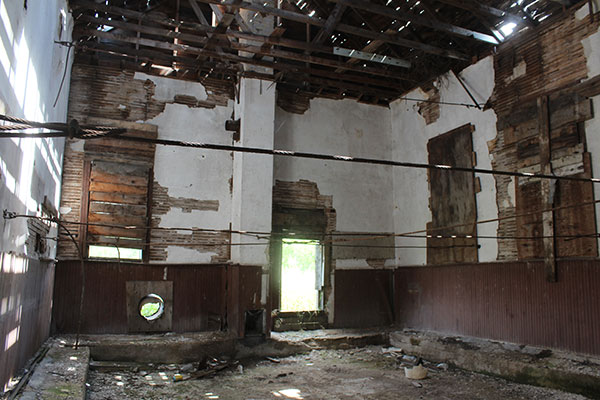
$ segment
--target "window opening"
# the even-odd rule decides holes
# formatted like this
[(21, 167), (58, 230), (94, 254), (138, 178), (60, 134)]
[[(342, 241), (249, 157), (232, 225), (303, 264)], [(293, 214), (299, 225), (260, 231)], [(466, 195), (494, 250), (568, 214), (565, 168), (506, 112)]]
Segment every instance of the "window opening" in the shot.
[(109, 246), (89, 245), (88, 250), (88, 258), (114, 259), (133, 260), (142, 261), (142, 251), (141, 249), (122, 247), (113, 246)]
[(164, 303), (163, 299), (159, 296), (155, 294), (148, 294), (140, 300), (139, 307), (139, 313), (142, 317), (148, 321), (153, 321), (159, 318), (163, 315), (164, 311)]
[(295, 311), (313, 311), (321, 309), (320, 300), (320, 294), (323, 284), (323, 266), (322, 246), (318, 241), (310, 240), (284, 239), (282, 243), (282, 263), (281, 286), (281, 301), (280, 310), (284, 312)]

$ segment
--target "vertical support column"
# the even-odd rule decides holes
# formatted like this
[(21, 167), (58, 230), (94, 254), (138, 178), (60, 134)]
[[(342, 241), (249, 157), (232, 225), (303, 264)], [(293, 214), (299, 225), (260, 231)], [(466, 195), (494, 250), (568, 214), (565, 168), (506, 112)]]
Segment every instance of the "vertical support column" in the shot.
[[(550, 122), (548, 98), (549, 97), (545, 96), (538, 99), (539, 136), (540, 152), (540, 165), (542, 174), (552, 175), (551, 152), (551, 145)], [(543, 228), (543, 236), (544, 254), (546, 278), (549, 282), (556, 282), (557, 278), (556, 259), (556, 249), (554, 211), (547, 211), (542, 214)], [(543, 209), (548, 209), (553, 208), (554, 202), (554, 196), (556, 180), (542, 179), (541, 186), (542, 205)]]
[[(272, 216), (273, 157), (268, 155), (233, 153), (232, 231), (251, 231), (270, 232)], [(271, 149), (274, 145), (275, 87), (269, 83), (254, 79), (241, 78), (239, 102), (236, 106), (236, 114), (241, 120), (240, 139), (235, 145)], [(231, 261), (243, 268), (247, 266), (262, 266), (262, 280), (259, 304), (267, 310), (267, 303), (269, 283), (269, 239), (260, 239), (255, 236), (240, 234), (232, 234)], [(241, 306), (239, 321), (243, 321), (244, 308)]]

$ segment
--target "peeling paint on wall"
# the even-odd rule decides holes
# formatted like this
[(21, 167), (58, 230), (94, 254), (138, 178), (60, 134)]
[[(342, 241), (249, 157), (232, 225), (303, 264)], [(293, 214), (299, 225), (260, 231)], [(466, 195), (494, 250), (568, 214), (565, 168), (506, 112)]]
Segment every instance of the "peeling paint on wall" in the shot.
[(423, 92), (428, 101), (426, 102), (421, 102), (417, 103), (418, 108), (418, 112), (425, 120), (427, 125), (428, 125), (437, 121), (440, 115), (440, 103), (436, 103), (440, 101), (440, 94), (438, 88), (433, 84), (432, 87)]
[(162, 187), (156, 180), (153, 185), (153, 189), (152, 200), (153, 198), (152, 213), (153, 216), (165, 215), (173, 208), (178, 208), (185, 213), (190, 213), (193, 211), (219, 211), (219, 200), (201, 200), (193, 198), (175, 197), (168, 196), (168, 188)]

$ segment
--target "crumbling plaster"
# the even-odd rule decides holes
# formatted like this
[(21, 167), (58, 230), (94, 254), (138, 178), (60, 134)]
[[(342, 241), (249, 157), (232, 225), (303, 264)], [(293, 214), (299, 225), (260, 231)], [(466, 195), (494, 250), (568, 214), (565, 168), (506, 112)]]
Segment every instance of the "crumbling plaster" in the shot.
[[(418, 111), (418, 104), (401, 99), (391, 104), (392, 144), (394, 159), (407, 162), (428, 163), (427, 143), (429, 139), (459, 127), (465, 124), (471, 124), (475, 126), (473, 134), (473, 147), (478, 168), (491, 169), (491, 157), (488, 150), (488, 142), (496, 137), (496, 115), (492, 109), (484, 110), (442, 104), (438, 120), (428, 125)], [(427, 221), (431, 221), (431, 212), (429, 208), (429, 189), (426, 169), (398, 168), (393, 171), (393, 183), (394, 225), (396, 234), (425, 229)], [(489, 56), (461, 72), (460, 76), (479, 104), (485, 104), (494, 90), (494, 76), (493, 57)], [(476, 196), (478, 220), (497, 218), (495, 182), (491, 175), (476, 174), (481, 183), (481, 191)], [(436, 83), (440, 92), (440, 101), (469, 104), (474, 104), (453, 73), (449, 73), (440, 77)], [(426, 248), (401, 248), (396, 250), (396, 265), (426, 265)], [(491, 240), (479, 239), (479, 261), (495, 261), (497, 256), (497, 241)], [(426, 246), (426, 239), (416, 238), (397, 238), (396, 246)], [(478, 224), (478, 234), (495, 236), (497, 227), (497, 223)], [(405, 96), (411, 98), (424, 98), (421, 90), (416, 90)]]
[[(361, 104), (351, 100), (340, 101), (325, 99), (314, 99), (305, 114), (301, 115), (289, 113), (280, 108), (276, 108), (275, 121), (275, 145), (277, 149), (345, 156), (362, 157), (381, 159), (392, 159), (392, 152), (390, 142), (391, 123), (389, 110), (383, 107)], [(392, 232), (394, 227), (391, 210), (392, 198), (392, 167), (336, 161), (276, 157), (274, 163), (275, 167), (274, 180), (295, 181), (305, 179), (316, 183), (321, 194), (333, 197), (333, 207), (337, 213), (336, 230), (346, 232)], [(336, 260), (337, 268), (369, 267), (366, 260), (362, 259)]]
[[(187, 210), (177, 207), (171, 207), (167, 214), (160, 217), (159, 227), (205, 228), (210, 229), (229, 229), (232, 196), (229, 182), (233, 173), (232, 157), (230, 153), (219, 151), (165, 146), (157, 145), (154, 166), (154, 180), (160, 185), (168, 189), (169, 196), (202, 200), (217, 200), (219, 205), (218, 210)], [(232, 134), (224, 129), (226, 120), (230, 118), (233, 108), (233, 100), (226, 107), (218, 106), (214, 108), (192, 107), (185, 105), (172, 103), (176, 94), (194, 96), (199, 100), (207, 100), (207, 94), (204, 86), (199, 83), (177, 80), (136, 73), (135, 79), (150, 80), (156, 85), (154, 98), (167, 103), (163, 112), (147, 122), (158, 126), (158, 138), (195, 142), (203, 142), (229, 145), (232, 141)], [(166, 263), (209, 263), (214, 254), (169, 245)]]

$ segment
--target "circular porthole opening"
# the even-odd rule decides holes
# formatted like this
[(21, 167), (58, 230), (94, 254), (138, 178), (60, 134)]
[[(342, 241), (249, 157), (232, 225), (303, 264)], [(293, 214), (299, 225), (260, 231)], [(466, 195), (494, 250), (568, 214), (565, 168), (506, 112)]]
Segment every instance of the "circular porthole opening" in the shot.
[(163, 315), (164, 311), (164, 301), (159, 295), (153, 294), (148, 294), (140, 300), (139, 307), (138, 306), (140, 316), (149, 321), (153, 321), (159, 318)]

